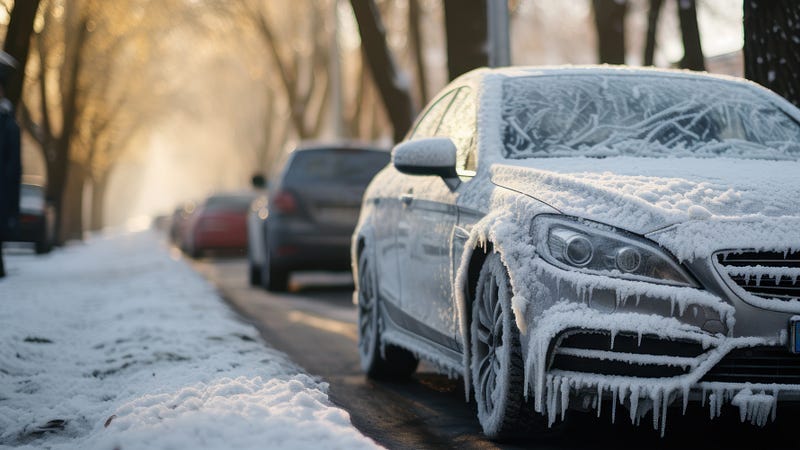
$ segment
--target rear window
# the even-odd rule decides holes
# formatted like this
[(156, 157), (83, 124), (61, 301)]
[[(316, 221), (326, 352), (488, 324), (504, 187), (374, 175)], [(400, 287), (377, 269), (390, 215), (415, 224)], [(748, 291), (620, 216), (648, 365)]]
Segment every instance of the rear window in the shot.
[(243, 195), (241, 196), (213, 196), (208, 198), (205, 204), (205, 209), (208, 211), (231, 211), (244, 212), (248, 211), (251, 204), (255, 196), (247, 196)]
[(352, 149), (325, 149), (323, 150), (309, 150), (297, 152), (292, 159), (286, 175), (287, 181), (318, 182), (336, 182), (348, 184), (366, 184), (372, 179), (374, 175), (390, 162), (390, 152)]

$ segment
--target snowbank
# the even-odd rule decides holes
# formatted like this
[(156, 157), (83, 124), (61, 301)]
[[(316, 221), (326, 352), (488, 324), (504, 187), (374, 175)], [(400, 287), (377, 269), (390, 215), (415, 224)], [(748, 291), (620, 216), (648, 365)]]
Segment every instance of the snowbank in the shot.
[(375, 444), (351, 426), (348, 413), (332, 405), (327, 396), (327, 384), (306, 375), (281, 353), (265, 347), (254, 327), (240, 322), (201, 277), (159, 242), (158, 234), (148, 232), (95, 238), (44, 257), (13, 255), (6, 260), (11, 275), (0, 282), (0, 445), (36, 448), (257, 448), (376, 448)]

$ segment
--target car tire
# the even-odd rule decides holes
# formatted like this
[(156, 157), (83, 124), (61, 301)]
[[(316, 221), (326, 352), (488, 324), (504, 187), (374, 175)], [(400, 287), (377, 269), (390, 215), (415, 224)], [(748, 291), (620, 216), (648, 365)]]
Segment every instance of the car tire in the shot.
[(265, 259), (261, 267), (261, 283), (266, 290), (272, 292), (284, 292), (288, 290), (289, 271), (280, 269), (275, 266), (273, 259), (270, 254), (269, 248), (267, 248), (265, 252)]
[(478, 418), (486, 437), (497, 440), (523, 436), (540, 429), (546, 429), (545, 417), (535, 412), (532, 404), (524, 398), (524, 363), (520, 341), (520, 335), (511, 310), (512, 288), (507, 270), (498, 253), (491, 253), (486, 259), (478, 276), (472, 310), (471, 335), (471, 372), (473, 389), (478, 411)]
[(261, 283), (261, 267), (254, 264), (252, 260), (249, 260), (248, 264), (249, 270), (249, 286), (259, 286)]
[(52, 249), (52, 245), (48, 240), (46, 235), (43, 235), (39, 240), (35, 242), (35, 254), (45, 254), (49, 253)]
[(419, 362), (415, 355), (407, 350), (393, 345), (385, 345), (381, 353), (378, 288), (376, 274), (365, 251), (361, 251), (358, 262), (359, 275), (358, 292), (358, 326), (359, 338), (358, 347), (362, 370), (366, 373), (367, 377), (374, 379), (405, 379), (415, 372)]

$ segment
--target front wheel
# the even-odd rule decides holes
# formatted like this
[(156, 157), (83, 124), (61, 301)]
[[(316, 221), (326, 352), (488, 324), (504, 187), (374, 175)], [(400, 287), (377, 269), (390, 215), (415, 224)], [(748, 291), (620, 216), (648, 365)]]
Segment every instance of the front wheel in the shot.
[(362, 368), (370, 379), (397, 379), (408, 378), (417, 369), (418, 360), (410, 351), (391, 345), (386, 345), (381, 355), (379, 316), (379, 307), (377, 283), (377, 277), (370, 260), (366, 256), (366, 249), (359, 254), (358, 267), (358, 308), (359, 354)]
[(472, 352), (471, 377), (478, 409), (478, 418), (486, 436), (493, 439), (501, 439), (527, 433), (544, 424), (544, 417), (536, 413), (524, 397), (524, 367), (519, 334), (511, 308), (512, 291), (507, 270), (498, 253), (493, 253), (487, 257), (478, 277), (472, 313), (471, 336)]

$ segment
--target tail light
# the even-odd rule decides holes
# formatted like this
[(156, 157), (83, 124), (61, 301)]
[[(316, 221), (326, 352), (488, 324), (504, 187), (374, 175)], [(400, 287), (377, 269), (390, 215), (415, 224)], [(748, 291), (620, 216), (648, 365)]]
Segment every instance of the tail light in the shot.
[(271, 203), (270, 208), (280, 213), (285, 214), (292, 214), (296, 212), (297, 208), (297, 202), (294, 196), (290, 192), (284, 191), (279, 191), (273, 198)]

